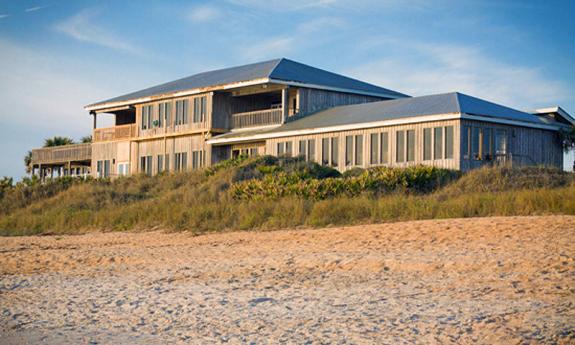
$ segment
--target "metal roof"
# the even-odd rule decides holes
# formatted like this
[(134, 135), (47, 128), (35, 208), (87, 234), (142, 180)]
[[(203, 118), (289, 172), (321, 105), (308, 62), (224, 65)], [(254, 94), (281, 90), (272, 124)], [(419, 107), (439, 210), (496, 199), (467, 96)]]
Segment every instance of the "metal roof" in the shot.
[(111, 103), (134, 100), (146, 97), (167, 94), (189, 90), (211, 87), (255, 80), (265, 78), (287, 82), (294, 82), (324, 87), (328, 87), (375, 94), (390, 97), (409, 97), (404, 94), (317, 68), (287, 59), (282, 58), (256, 63), (200, 73), (184, 78), (113, 98), (103, 101), (88, 105), (90, 107)]
[(366, 124), (376, 122), (431, 115), (460, 114), (477, 115), (483, 117), (525, 122), (542, 125), (547, 124), (540, 117), (481, 99), (456, 92), (416, 97), (404, 98), (330, 108), (274, 128), (249, 131), (231, 132), (212, 138), (217, 139), (245, 138), (253, 135), (272, 134), (291, 131), (308, 130), (341, 126)]

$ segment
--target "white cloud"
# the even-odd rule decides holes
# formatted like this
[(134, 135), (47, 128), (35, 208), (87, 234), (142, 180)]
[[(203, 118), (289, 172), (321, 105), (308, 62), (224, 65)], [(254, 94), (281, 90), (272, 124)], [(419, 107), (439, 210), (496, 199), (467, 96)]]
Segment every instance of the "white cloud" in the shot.
[(11, 15), (5, 14), (0, 14), (0, 19), (6, 18), (10, 16)]
[(526, 110), (558, 103), (566, 98), (565, 87), (561, 82), (546, 78), (537, 67), (523, 66), (506, 63), (488, 55), (480, 49), (472, 46), (420, 43), (410, 42), (409, 47), (403, 46), (402, 59), (383, 57), (349, 70), (349, 74), (366, 81), (415, 96), (436, 93), (458, 91), (520, 109)]
[(131, 44), (125, 39), (120, 37), (113, 33), (103, 28), (98, 26), (92, 22), (93, 18), (97, 15), (97, 11), (90, 9), (86, 9), (56, 25), (55, 29), (78, 41), (90, 43), (117, 50), (139, 55), (143, 52), (138, 48)]
[(203, 6), (198, 6), (191, 9), (191, 12), (189, 16), (190, 20), (197, 23), (207, 22), (215, 19), (220, 16), (220, 12), (218, 8), (208, 5), (201, 5)]
[(25, 9), (25, 12), (33, 12), (43, 9), (47, 8), (49, 6), (36, 6), (32, 7)]
[(289, 53), (291, 49), (293, 49), (294, 37), (277, 37), (262, 42), (242, 49), (242, 56), (251, 61), (258, 60), (266, 58), (274, 58), (281, 57)]

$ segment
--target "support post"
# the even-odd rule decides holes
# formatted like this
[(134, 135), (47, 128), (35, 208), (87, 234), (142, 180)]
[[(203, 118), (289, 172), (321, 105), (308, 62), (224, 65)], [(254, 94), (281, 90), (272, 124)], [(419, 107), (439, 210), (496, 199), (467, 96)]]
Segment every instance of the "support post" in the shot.
[(97, 127), (97, 113), (95, 112), (92, 113), (93, 119), (93, 129), (96, 129)]
[(285, 123), (287, 120), (289, 112), (289, 88), (287, 87), (283, 89), (282, 90), (282, 105), (283, 119), (282, 123)]

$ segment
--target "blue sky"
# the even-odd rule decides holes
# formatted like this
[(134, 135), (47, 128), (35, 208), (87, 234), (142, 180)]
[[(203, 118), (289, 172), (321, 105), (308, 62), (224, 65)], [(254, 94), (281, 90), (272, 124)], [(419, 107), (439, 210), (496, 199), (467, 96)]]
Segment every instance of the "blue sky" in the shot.
[(19, 177), (24, 174), (22, 158), (30, 148), (41, 146), (44, 138), (55, 135), (66, 135), (77, 139), (91, 132), (91, 119), (83, 109), (83, 105), (206, 70), (283, 57), (354, 77), (412, 95), (459, 91), (524, 110), (558, 105), (575, 115), (575, 21), (571, 20), (575, 9), (574, 1), (474, 1), (322, 0), (134, 1), (23, 1), (0, 0), (0, 140), (4, 158), (0, 163), (0, 175)]

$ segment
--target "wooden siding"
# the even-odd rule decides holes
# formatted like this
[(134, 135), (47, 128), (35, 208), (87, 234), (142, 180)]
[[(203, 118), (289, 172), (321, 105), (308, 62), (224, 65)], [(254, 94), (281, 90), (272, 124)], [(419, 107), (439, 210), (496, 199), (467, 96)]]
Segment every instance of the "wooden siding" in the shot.
[[(551, 166), (561, 168), (563, 167), (563, 152), (560, 144), (557, 139), (556, 132), (548, 130), (531, 128), (497, 124), (486, 122), (462, 120), (462, 128), (465, 126), (472, 128), (489, 128), (494, 132), (498, 129), (502, 129), (507, 131), (507, 150), (510, 154), (508, 159), (514, 164), (519, 165), (538, 165)], [(461, 151), (461, 169), (465, 171), (471, 169), (480, 167), (487, 164), (493, 164), (490, 161), (480, 160), (465, 157), (466, 153)], [(465, 132), (461, 131), (461, 141), (466, 140)]]
[(305, 115), (336, 106), (365, 103), (384, 100), (385, 98), (338, 92), (305, 88), (299, 88), (297, 94), (297, 105), (299, 112), (297, 117), (305, 116)]
[(123, 140), (136, 137), (138, 132), (136, 124), (127, 124), (125, 125), (120, 125), (111, 127), (101, 128), (94, 129), (93, 134), (93, 142), (111, 141), (118, 140)]
[[(363, 135), (363, 163), (358, 167), (365, 168), (373, 166), (381, 165), (403, 167), (420, 164), (427, 165), (433, 165), (439, 167), (451, 169), (459, 169), (459, 160), (460, 154), (459, 139), (459, 120), (451, 120), (382, 127), (374, 128), (308, 135), (286, 137), (270, 139), (266, 141), (266, 154), (277, 155), (277, 144), (282, 142), (291, 141), (293, 149), (294, 155), (297, 155), (298, 151), (299, 140), (304, 140), (315, 139), (315, 162), (322, 163), (322, 138), (328, 138), (337, 137), (339, 142), (338, 157), (338, 170), (343, 171), (356, 167), (357, 165), (345, 166), (345, 140), (346, 136)], [(423, 128), (445, 127), (447, 126), (453, 126), (454, 133), (453, 142), (453, 158), (423, 161)], [(397, 150), (396, 143), (396, 132), (403, 130), (415, 130), (415, 159), (411, 162), (397, 162), (396, 157)], [(381, 133), (388, 132), (388, 143), (389, 147), (387, 164), (370, 164), (370, 142), (372, 133)]]

